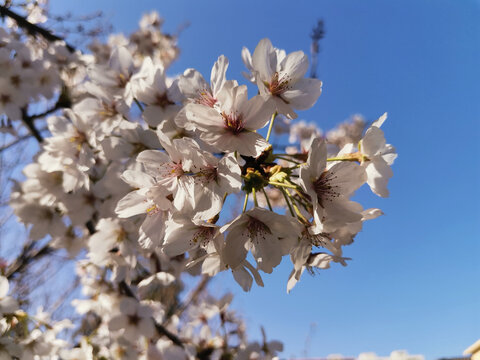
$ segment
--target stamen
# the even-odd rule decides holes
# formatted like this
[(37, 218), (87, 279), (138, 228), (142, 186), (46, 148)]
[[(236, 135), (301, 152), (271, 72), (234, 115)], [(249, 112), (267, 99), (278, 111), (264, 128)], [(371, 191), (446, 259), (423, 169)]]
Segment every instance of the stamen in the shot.
[(235, 135), (239, 134), (240, 133), (244, 130), (243, 118), (242, 114), (237, 112), (233, 112), (229, 114), (222, 112), (222, 116), (224, 120), (224, 127)]
[(159, 169), (160, 177), (165, 178), (180, 177), (184, 175), (184, 173), (183, 168), (181, 163), (182, 162), (178, 163), (170, 162), (172, 163), (167, 163), (160, 165)]
[(192, 242), (204, 248), (207, 247), (208, 243), (213, 239), (215, 232), (215, 228), (213, 227), (200, 226), (197, 232), (195, 232), (192, 238)]
[(338, 186), (331, 184), (332, 180), (336, 179), (337, 176), (328, 171), (324, 171), (317, 180), (313, 181), (312, 185), (317, 195), (318, 201), (321, 207), (324, 207), (324, 201), (332, 201), (336, 198), (340, 196), (340, 194), (337, 190)]
[(246, 229), (250, 238), (252, 242), (256, 242), (257, 243), (259, 242), (259, 238), (266, 239), (266, 235), (268, 234), (272, 234), (271, 230), (269, 228), (266, 224), (255, 218), (249, 216), (249, 220), (247, 224)]
[(275, 72), (270, 82), (265, 84), (269, 90), (270, 93), (274, 96), (280, 96), (286, 91), (290, 89), (289, 85), (290, 79), (287, 74), (286, 74), (281, 77), (280, 76), (278, 72)]
[(195, 103), (204, 105), (213, 108), (215, 104), (217, 101), (217, 99), (215, 99), (210, 91), (210, 90), (205, 89), (198, 91), (198, 95), (195, 101)]

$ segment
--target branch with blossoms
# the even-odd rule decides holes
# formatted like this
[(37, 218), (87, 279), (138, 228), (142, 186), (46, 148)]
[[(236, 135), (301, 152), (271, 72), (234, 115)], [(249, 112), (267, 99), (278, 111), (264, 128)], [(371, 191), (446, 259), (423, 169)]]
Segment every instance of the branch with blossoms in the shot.
[[(50, 135), (43, 139), (41, 149), (24, 171), (25, 179), (12, 190), (10, 204), (19, 220), (29, 227), (32, 242), (48, 240), (48, 248), (61, 250), (74, 260), (83, 295), (72, 303), (82, 318), (75, 347), (61, 342), (50, 321), (38, 322), (23, 313), (8, 292), (8, 279), (0, 276), (0, 325), (0, 332), (12, 347), (8, 354), (29, 354), (34, 344), (41, 344), (32, 353), (43, 357), (60, 352), (63, 358), (202, 358), (273, 359), (282, 346), (277, 342), (249, 343), (241, 319), (228, 308), (232, 297), (212, 298), (205, 290), (207, 279), (225, 271), (247, 292), (254, 283), (263, 287), (262, 273), (272, 273), (285, 256), (290, 258), (293, 269), (287, 281), (287, 291), (291, 291), (306, 270), (327, 269), (333, 263), (347, 264), (343, 246), (351, 244), (365, 221), (381, 216), (380, 209), (367, 209), (351, 199), (357, 189), (366, 184), (377, 196), (388, 197), (387, 187), (396, 153), (381, 129), (387, 114), (382, 115), (364, 132), (365, 122), (359, 116), (324, 135), (316, 125), (297, 120), (297, 112), (313, 107), (322, 92), (322, 81), (307, 77), (308, 59), (301, 50), (289, 54), (273, 46), (269, 39), (262, 39), (253, 52), (243, 47), (242, 58), (248, 71), (244, 76), (256, 87), (254, 96), (249, 98), (247, 86), (227, 77), (228, 59), (223, 55), (213, 64), (209, 82), (193, 68), (176, 77), (168, 77), (167, 67), (179, 55), (175, 37), (162, 33), (159, 15), (153, 12), (141, 20), (140, 29), (129, 37), (91, 45), (92, 55), (66, 53), (63, 44), (53, 43), (36, 58), (30, 45), (16, 43), (11, 32), (0, 33), (9, 55), (8, 74), (0, 79), (12, 85), (0, 95), (0, 110), (12, 119), (43, 91), (49, 99), (67, 92), (69, 105), (46, 119)], [(12, 82), (22, 65), (43, 70), (29, 76), (53, 79), (56, 73), (58, 81), (37, 82), (21, 101), (15, 97), (26, 81), (21, 77), (16, 89)], [(181, 300), (185, 274), (203, 277), (190, 299)], [(290, 146), (280, 149), (272, 147), (272, 136), (283, 137), (288, 133)], [(231, 200), (242, 202), (242, 210), (231, 216)], [(47, 58), (58, 59), (54, 68), (49, 69)]]

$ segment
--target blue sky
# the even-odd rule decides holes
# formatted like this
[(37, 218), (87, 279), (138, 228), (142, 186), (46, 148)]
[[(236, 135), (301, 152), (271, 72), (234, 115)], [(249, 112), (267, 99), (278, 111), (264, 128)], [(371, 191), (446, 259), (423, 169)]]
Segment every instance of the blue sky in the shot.
[(326, 38), (322, 40), (318, 74), (324, 82), (323, 93), (314, 108), (299, 114), (299, 118), (315, 122), (324, 129), (329, 129), (353, 114), (360, 113), (371, 121), (387, 110), (390, 116), (383, 127), (388, 141), (397, 148), (399, 156), (394, 166), (394, 176), (389, 185), (391, 198), (382, 199), (361, 191), (357, 198), (366, 207), (380, 207), (386, 215), (365, 225), (353, 245), (345, 249), (345, 256), (353, 258), (348, 267), (336, 266), (314, 277), (306, 276), (288, 296), (285, 290), (290, 267), (285, 261), (273, 275), (265, 277), (265, 286), (244, 294), (230, 276), (222, 276), (211, 288), (214, 292), (229, 289), (236, 294), (235, 307), (245, 317), (254, 337), (259, 335), (258, 327), (263, 324), (269, 337), (283, 340), (285, 344), (284, 356), (302, 355), (311, 323), (317, 324), (308, 348), (310, 356), (325, 356), (332, 353), (352, 355), (368, 351), (387, 356), (393, 349), (406, 349), (411, 353), (424, 354), (427, 359), (458, 355), (480, 337), (479, 243), (480, 227), (480, 163), (477, 156), (479, 136), (480, 96), (480, 2), (471, 0), (405, 0), (229, 1), (205, 0), (145, 1), (91, 0), (75, 1), (51, 0), (52, 11), (59, 13), (69, 10), (81, 14), (103, 9), (117, 30), (127, 33), (135, 28), (142, 14), (154, 8), (165, 17), (165, 29), (172, 32), (187, 21), (191, 24), (180, 36), (181, 58), (169, 69), (172, 75), (193, 66), (207, 76), (218, 55), (225, 54), (231, 62), (227, 76), (243, 82), (240, 52), (243, 45), (253, 50), (261, 38), (268, 37), (275, 46), (289, 51), (302, 50), (309, 53), (309, 31), (320, 17), (326, 22)]

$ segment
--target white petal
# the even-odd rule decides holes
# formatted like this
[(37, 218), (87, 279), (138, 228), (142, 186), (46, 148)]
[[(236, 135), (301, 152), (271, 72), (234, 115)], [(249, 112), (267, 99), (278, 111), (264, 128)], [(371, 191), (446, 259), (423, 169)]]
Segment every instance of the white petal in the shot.
[(289, 54), (285, 57), (280, 65), (282, 73), (287, 74), (290, 79), (294, 80), (303, 78), (308, 69), (309, 64), (308, 63), (308, 59), (306, 55), (301, 51), (297, 51)]
[(233, 269), (237, 268), (245, 259), (247, 254), (247, 250), (245, 246), (248, 239), (244, 234), (245, 230), (243, 226), (238, 226), (230, 230), (226, 238), (226, 243), (223, 255), (225, 263)]
[(227, 58), (222, 54), (217, 60), (214, 65), (211, 72), (211, 81), (210, 79), (212, 91), (214, 96), (221, 90), (226, 80), (226, 73), (229, 63)]
[(274, 102), (272, 102), (270, 98), (265, 99), (262, 95), (257, 95), (249, 100), (242, 109), (238, 109), (244, 117), (244, 125), (246, 129), (251, 130), (257, 130), (262, 128), (267, 125), (270, 120), (275, 108)]
[(253, 282), (252, 276), (247, 272), (243, 266), (241, 266), (235, 269), (232, 269), (232, 273), (236, 282), (241, 286), (243, 290), (247, 292), (248, 291), (250, 290)]
[(386, 143), (383, 131), (376, 127), (370, 127), (366, 132), (364, 137), (361, 142), (361, 147), (362, 153), (368, 156), (373, 156), (377, 154), (381, 150), (385, 147)]
[(127, 170), (122, 173), (121, 177), (124, 181), (130, 185), (135, 188), (140, 188), (153, 186), (155, 184), (154, 179), (150, 176), (140, 171), (132, 170)]
[(387, 112), (386, 112), (381, 116), (378, 119), (372, 123), (372, 127), (373, 126), (380, 128), (387, 118)]
[(388, 181), (393, 175), (392, 170), (382, 158), (376, 158), (375, 161), (371, 161), (367, 164), (366, 168), (367, 178), (367, 182), (374, 193), (381, 197), (389, 197), (389, 192), (387, 188)]
[(5, 297), (7, 295), (9, 288), (9, 284), (8, 279), (4, 276), (0, 276), (0, 299)]
[(254, 69), (259, 72), (259, 77), (263, 80), (270, 82), (271, 79), (276, 70), (277, 64), (275, 51), (269, 39), (264, 37), (258, 44), (253, 53), (252, 58), (252, 64)]
[(152, 207), (152, 203), (148, 202), (145, 196), (139, 193), (139, 191), (133, 191), (128, 194), (119, 201), (115, 209), (116, 214), (121, 218), (127, 218), (136, 215), (141, 214), (145, 214), (148, 209)]
[(315, 103), (321, 94), (322, 90), (322, 82), (317, 79), (306, 78), (302, 78), (292, 85), (292, 89), (285, 91), (282, 95), (283, 98), (288, 101), (291, 106), (295, 109), (301, 110), (305, 110), (311, 108)]

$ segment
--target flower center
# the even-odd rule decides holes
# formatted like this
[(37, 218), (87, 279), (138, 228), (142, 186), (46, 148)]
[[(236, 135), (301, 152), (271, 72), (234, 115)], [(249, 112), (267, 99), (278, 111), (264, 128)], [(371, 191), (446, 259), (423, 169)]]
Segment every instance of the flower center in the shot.
[(165, 108), (170, 105), (174, 105), (174, 101), (173, 103), (168, 97), (166, 93), (162, 93), (164, 94), (157, 94), (155, 97), (156, 105), (157, 105), (164, 109)]
[(224, 113), (226, 112), (222, 112), (222, 116), (224, 120), (224, 125), (226, 129), (235, 135), (239, 134), (240, 133), (244, 130), (243, 117), (241, 113), (236, 112), (232, 112), (229, 114)]
[(210, 91), (210, 90), (205, 89), (198, 91), (198, 95), (196, 99), (195, 98), (195, 103), (204, 105), (213, 108), (215, 104), (218, 101), (213, 96)]
[(164, 178), (168, 178), (179, 177), (183, 176), (184, 174), (183, 168), (181, 162), (179, 163), (169, 162), (171, 163), (166, 163), (161, 165), (159, 168), (160, 177)]
[(202, 170), (195, 174), (195, 180), (198, 181), (203, 184), (207, 184), (211, 182), (213, 182), (217, 183), (218, 179), (218, 175), (217, 168), (213, 167), (214, 166), (211, 166), (207, 167), (202, 169)]
[(265, 239), (267, 234), (272, 234), (271, 231), (267, 225), (259, 220), (255, 218), (249, 216), (249, 220), (246, 227), (247, 230), (250, 238), (253, 243), (253, 241), (257, 243), (259, 238)]
[(213, 238), (215, 231), (215, 227), (210, 227), (202, 226), (198, 228), (198, 229), (194, 234), (192, 238), (193, 243), (197, 244), (205, 248), (208, 244)]
[(324, 201), (332, 201), (336, 198), (340, 196), (340, 194), (337, 190), (338, 186), (331, 184), (332, 180), (336, 179), (337, 176), (328, 171), (324, 171), (317, 180), (313, 181), (312, 185), (317, 195), (318, 201), (321, 207), (324, 207)]
[(270, 82), (265, 84), (267, 87), (270, 93), (274, 96), (279, 96), (283, 94), (286, 90), (290, 89), (289, 85), (290, 79), (286, 74), (282, 76), (280, 76), (278, 72), (275, 72)]

